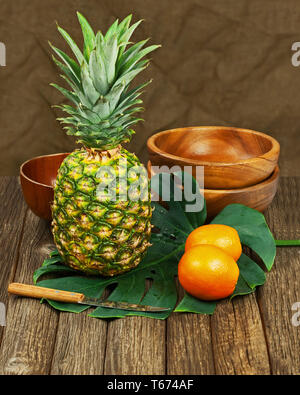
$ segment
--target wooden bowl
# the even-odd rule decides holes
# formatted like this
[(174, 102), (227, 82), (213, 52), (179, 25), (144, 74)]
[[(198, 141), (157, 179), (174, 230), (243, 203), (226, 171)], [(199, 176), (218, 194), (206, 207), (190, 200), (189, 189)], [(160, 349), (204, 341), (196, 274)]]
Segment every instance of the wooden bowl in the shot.
[[(276, 193), (278, 185), (279, 175), (279, 167), (276, 165), (274, 172), (264, 181), (253, 186), (237, 189), (226, 190), (208, 189), (205, 188), (200, 190), (204, 195), (206, 201), (207, 211), (207, 215), (209, 219), (214, 217), (225, 207), (230, 204), (237, 203), (242, 204), (262, 212), (264, 212), (271, 203)], [(147, 168), (149, 176), (153, 176), (154, 173), (151, 167), (151, 163), (149, 160)]]
[(202, 127), (190, 127), (168, 130), (155, 134), (148, 139), (147, 145), (151, 164), (157, 166), (166, 165), (170, 167), (178, 164), (183, 170), (183, 166), (192, 166), (195, 177), (195, 166), (204, 166), (204, 184), (207, 189), (225, 189), (242, 188), (260, 183), (271, 175), (277, 165), (280, 149), (279, 143), (273, 138), (265, 134), (251, 130), (230, 127), (204, 126)]
[(20, 180), (25, 201), (34, 214), (44, 219), (51, 220), (52, 218), (50, 205), (53, 200), (53, 190), (58, 170), (65, 157), (69, 155), (69, 153), (60, 153), (56, 154), (41, 156), (33, 158), (23, 163), (20, 168)]

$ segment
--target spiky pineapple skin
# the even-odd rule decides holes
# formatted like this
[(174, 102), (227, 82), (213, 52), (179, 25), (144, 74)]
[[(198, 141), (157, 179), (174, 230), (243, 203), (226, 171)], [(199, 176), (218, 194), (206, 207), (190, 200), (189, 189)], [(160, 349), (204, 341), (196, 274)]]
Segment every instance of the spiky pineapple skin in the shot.
[[(65, 158), (59, 170), (54, 190), (54, 199), (52, 207), (52, 231), (57, 248), (67, 265), (86, 274), (111, 276), (123, 273), (130, 270), (138, 265), (144, 256), (148, 246), (151, 234), (151, 220), (152, 212), (149, 186), (147, 186), (148, 199), (143, 201), (139, 200), (109, 200), (98, 199), (97, 187), (101, 181), (98, 176), (99, 169), (103, 166), (109, 166), (113, 168), (118, 178), (120, 171), (120, 158), (127, 161), (127, 169), (142, 165), (137, 157), (123, 148), (119, 148), (112, 156), (108, 153), (93, 152), (83, 149), (75, 151)], [(133, 179), (127, 178), (127, 191)], [(117, 192), (120, 186), (116, 183)]]

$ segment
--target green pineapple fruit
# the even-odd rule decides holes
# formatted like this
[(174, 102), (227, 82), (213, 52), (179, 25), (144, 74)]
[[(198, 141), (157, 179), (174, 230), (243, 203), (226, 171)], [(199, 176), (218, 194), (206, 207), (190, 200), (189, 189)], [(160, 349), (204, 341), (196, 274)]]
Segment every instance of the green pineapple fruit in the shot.
[[(64, 104), (58, 107), (69, 115), (58, 119), (64, 124), (68, 134), (77, 136), (82, 148), (71, 153), (63, 162), (58, 172), (54, 193), (52, 230), (55, 243), (66, 264), (85, 273), (111, 276), (125, 272), (137, 266), (142, 259), (149, 245), (151, 230), (151, 201), (146, 172), (137, 157), (123, 148), (121, 144), (129, 141), (134, 131), (129, 127), (141, 120), (134, 115), (141, 110), (139, 97), (142, 89), (148, 82), (129, 90), (129, 86), (134, 77), (147, 67), (149, 61), (142, 58), (159, 46), (154, 45), (144, 48), (147, 40), (141, 41), (128, 47), (131, 36), (141, 21), (130, 26), (131, 14), (120, 23), (117, 19), (103, 36), (101, 32), (95, 34), (85, 18), (77, 13), (82, 30), (84, 41), (83, 54), (67, 32), (58, 26), (59, 31), (71, 48), (78, 62), (51, 44), (50, 45), (60, 60), (53, 58), (58, 67), (64, 72), (63, 77), (70, 86), (71, 91), (52, 83), (74, 106)], [(124, 199), (124, 193), (130, 196)], [(147, 193), (140, 194), (142, 190)]]

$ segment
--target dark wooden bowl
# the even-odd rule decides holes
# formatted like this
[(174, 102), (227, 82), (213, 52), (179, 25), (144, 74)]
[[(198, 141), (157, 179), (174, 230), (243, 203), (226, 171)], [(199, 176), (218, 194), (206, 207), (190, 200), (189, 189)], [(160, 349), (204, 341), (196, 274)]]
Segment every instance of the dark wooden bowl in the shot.
[(58, 170), (65, 157), (69, 155), (69, 153), (60, 153), (56, 154), (41, 156), (33, 158), (23, 163), (20, 168), (20, 180), (25, 201), (34, 214), (44, 219), (51, 220), (51, 209), (50, 205), (53, 200), (53, 190)]
[[(250, 187), (227, 190), (207, 189), (201, 190), (205, 197), (207, 208), (207, 215), (209, 219), (214, 217), (225, 207), (230, 204), (237, 203), (242, 204), (262, 212), (264, 212), (271, 203), (276, 193), (278, 185), (279, 175), (279, 167), (276, 165), (274, 172), (267, 179), (262, 182)], [(147, 168), (149, 176), (155, 175), (151, 167), (151, 163), (149, 160)]]
[(192, 166), (194, 177), (196, 166), (204, 166), (204, 184), (207, 189), (225, 189), (242, 188), (260, 183), (271, 175), (277, 165), (280, 149), (279, 143), (273, 138), (265, 134), (251, 130), (230, 127), (204, 126), (202, 127), (189, 127), (162, 131), (150, 137), (147, 143), (149, 158), (153, 166), (159, 166), (166, 165), (170, 167), (178, 164), (183, 170), (183, 166)]

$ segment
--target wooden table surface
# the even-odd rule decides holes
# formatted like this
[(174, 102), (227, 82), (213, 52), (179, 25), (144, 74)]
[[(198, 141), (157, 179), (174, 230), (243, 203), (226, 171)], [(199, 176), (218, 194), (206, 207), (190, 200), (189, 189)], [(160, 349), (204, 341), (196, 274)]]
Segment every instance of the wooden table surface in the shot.
[[(0, 302), (6, 306), (6, 327), (0, 327), (0, 374), (300, 374), (300, 326), (292, 326), (293, 304), (300, 301), (300, 247), (278, 248), (275, 264), (264, 285), (254, 294), (219, 303), (213, 316), (190, 314), (173, 314), (165, 321), (139, 317), (111, 320), (99, 320), (87, 316), (87, 311), (80, 314), (57, 312), (46, 303), (42, 304), (37, 300), (8, 296), (7, 291), (8, 283), (13, 281), (31, 283), (34, 270), (39, 267), (53, 247), (49, 224), (35, 216), (26, 206), (16, 177), (1, 177), (0, 182), (0, 257), (1, 261), (0, 280)], [(299, 204), (300, 178), (281, 178), (277, 196), (266, 214), (268, 224), (277, 239), (300, 238), (300, 215)]]

